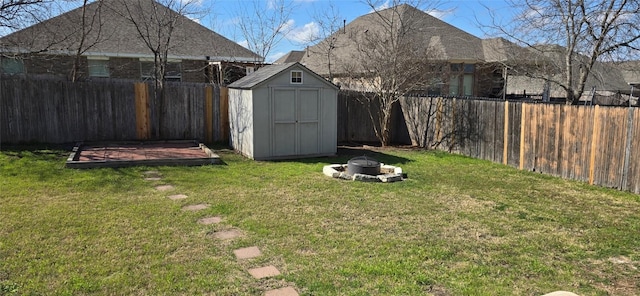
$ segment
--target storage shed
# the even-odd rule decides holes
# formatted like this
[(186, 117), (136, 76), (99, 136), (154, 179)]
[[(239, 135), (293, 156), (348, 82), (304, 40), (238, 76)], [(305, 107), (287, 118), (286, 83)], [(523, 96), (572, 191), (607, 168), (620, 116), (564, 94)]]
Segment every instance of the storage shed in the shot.
[(259, 160), (297, 158), (335, 155), (337, 150), (337, 101), (338, 87), (297, 62), (265, 66), (237, 81), (229, 85), (229, 102), (230, 144), (237, 151), (250, 158)]

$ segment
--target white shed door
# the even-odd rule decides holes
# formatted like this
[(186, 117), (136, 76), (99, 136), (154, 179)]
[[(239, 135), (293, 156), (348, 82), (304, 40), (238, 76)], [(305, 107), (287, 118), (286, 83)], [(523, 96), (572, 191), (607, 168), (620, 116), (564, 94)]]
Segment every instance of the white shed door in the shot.
[(319, 152), (319, 138), (320, 134), (319, 119), (320, 89), (290, 89), (274, 89), (272, 93), (273, 95), (273, 140), (272, 144), (273, 152), (273, 156), (305, 155), (316, 154)]

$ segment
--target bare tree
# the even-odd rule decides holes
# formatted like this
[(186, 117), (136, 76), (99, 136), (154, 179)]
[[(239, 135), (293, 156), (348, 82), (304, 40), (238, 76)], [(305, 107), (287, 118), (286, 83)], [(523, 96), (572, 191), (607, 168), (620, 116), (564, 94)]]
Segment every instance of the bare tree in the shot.
[(166, 99), (165, 92), (165, 80), (168, 69), (168, 57), (171, 50), (179, 44), (173, 40), (174, 36), (174, 31), (190, 16), (196, 15), (195, 6), (198, 0), (165, 0), (161, 1), (149, 0), (119, 0), (118, 7), (111, 7), (121, 16), (134, 26), (137, 36), (153, 54), (153, 75), (154, 79), (155, 119), (157, 125), (155, 136), (158, 138), (162, 137), (161, 133), (163, 120), (164, 104)]
[(389, 145), (391, 141), (392, 119), (392, 110), (401, 97), (417, 91), (425, 91), (441, 73), (441, 66), (436, 52), (426, 44), (415, 39), (418, 29), (419, 21), (425, 12), (402, 1), (393, 1), (392, 7), (381, 10), (379, 1), (367, 1), (367, 5), (374, 11), (361, 22), (362, 27), (356, 28), (350, 37), (354, 43), (352, 53), (348, 61), (339, 61), (342, 66), (341, 72), (347, 76), (341, 80), (351, 88), (363, 91), (363, 103), (369, 105), (370, 116), (374, 123), (375, 131), (377, 137), (383, 146)]
[(39, 15), (39, 11), (42, 7), (42, 5), (51, 1), (45, 0), (3, 0), (0, 4), (0, 27), (8, 28), (13, 30), (21, 27), (28, 23), (31, 23), (34, 18)]
[[(313, 21), (318, 25), (318, 33), (310, 35), (308, 40), (305, 40), (306, 44), (308, 50), (315, 54), (319, 54), (325, 57), (328, 74), (328, 80), (333, 82), (333, 52), (339, 45), (339, 40), (335, 34), (345, 33), (340, 31), (344, 25), (345, 20), (340, 15), (336, 7), (335, 7), (331, 1), (328, 5), (329, 9), (316, 10), (313, 16)], [(309, 47), (314, 44), (316, 46)]]
[(103, 0), (95, 0), (94, 9), (90, 10), (87, 7), (89, 0), (82, 0), (83, 2), (81, 8), (81, 17), (78, 37), (77, 46), (70, 75), (69, 76), (71, 81), (76, 81), (79, 75), (82, 55), (100, 42), (103, 41), (101, 12), (103, 5)]
[[(527, 71), (526, 75), (545, 80), (562, 88), (566, 94), (566, 104), (576, 104), (585, 91), (587, 79), (594, 74), (594, 65), (599, 61), (626, 59), (632, 54), (637, 54), (640, 49), (640, 2), (633, 0), (526, 0), (524, 1), (511, 1), (511, 5), (518, 11), (508, 24), (503, 24), (494, 16), (493, 28), (509, 39), (526, 46), (544, 58), (537, 66), (537, 71)], [(524, 68), (517, 65), (513, 68)]]
[[(290, 22), (290, 16), (294, 6), (291, 1), (283, 0), (277, 0), (267, 1), (265, 6), (265, 2), (254, 0), (250, 5), (243, 1), (241, 2), (238, 10), (239, 12), (238, 18), (240, 19), (238, 26), (243, 36), (246, 40), (248, 49), (256, 53), (263, 58), (266, 59), (273, 49), (292, 29), (292, 25)], [(255, 62), (262, 62), (257, 60)]]

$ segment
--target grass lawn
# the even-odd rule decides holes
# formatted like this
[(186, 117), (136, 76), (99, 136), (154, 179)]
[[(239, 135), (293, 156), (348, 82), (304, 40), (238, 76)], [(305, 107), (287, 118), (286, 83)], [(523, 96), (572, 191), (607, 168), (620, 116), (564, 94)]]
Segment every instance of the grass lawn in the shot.
[[(401, 166), (410, 179), (390, 184), (353, 182), (329, 178), (322, 174), (323, 165), (343, 162), (366, 151), (345, 149), (339, 157), (276, 162), (256, 162), (227, 151), (218, 151), (226, 164), (214, 166), (74, 170), (63, 168), (68, 152), (60, 149), (3, 146), (0, 152), (0, 295), (262, 295), (265, 290), (293, 286), (303, 295), (539, 295), (557, 290), (568, 290), (583, 295), (640, 295), (640, 196), (601, 188), (441, 152), (394, 149), (367, 151), (368, 155), (388, 164)], [(276, 266), (283, 275), (265, 279), (254, 279), (246, 270), (267, 265)], [(236, 260), (233, 249), (258, 246), (263, 256), (247, 260)], [(230, 240), (215, 239), (212, 233), (233, 228), (240, 230), (243, 236)], [(164, 176), (161, 181), (145, 181), (142, 173), (153, 168)], [(197, 224), (198, 218), (222, 216), (222, 223), (209, 225)], [(193, 212), (180, 210), (184, 206), (202, 203), (211, 207)], [(176, 187), (172, 192), (158, 192), (153, 186), (170, 183)], [(175, 201), (166, 197), (173, 194), (187, 194), (189, 198)]]

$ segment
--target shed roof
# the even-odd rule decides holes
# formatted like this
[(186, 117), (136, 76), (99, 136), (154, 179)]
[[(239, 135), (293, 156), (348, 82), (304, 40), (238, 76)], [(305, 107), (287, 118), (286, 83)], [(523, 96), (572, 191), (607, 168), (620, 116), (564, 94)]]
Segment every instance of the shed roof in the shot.
[(228, 85), (229, 88), (244, 89), (251, 89), (290, 69), (295, 67), (303, 70), (315, 76), (320, 80), (333, 87), (337, 89), (338, 87), (317, 74), (301, 64), (297, 62), (290, 62), (292, 63), (275, 64), (262, 67), (257, 70), (253, 73), (242, 78)]

